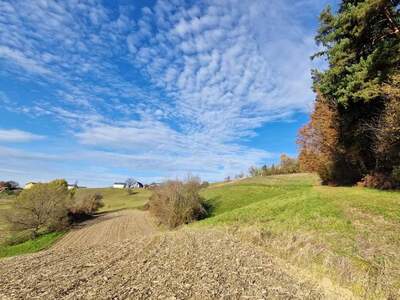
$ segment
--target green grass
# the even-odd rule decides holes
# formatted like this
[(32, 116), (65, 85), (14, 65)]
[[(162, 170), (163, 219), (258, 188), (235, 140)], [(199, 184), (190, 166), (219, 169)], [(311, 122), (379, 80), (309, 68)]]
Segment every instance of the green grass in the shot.
[(400, 192), (388, 192), (356, 187), (334, 187), (318, 186), (316, 176), (305, 174), (250, 178), (230, 183), (212, 185), (201, 193), (212, 208), (211, 217), (191, 225), (197, 227), (226, 227), (246, 239), (258, 243), (274, 254), (306, 269), (316, 276), (327, 277), (352, 289), (355, 293), (364, 297), (372, 297), (396, 295), (400, 298), (400, 251)]
[(0, 258), (7, 257), (37, 252), (42, 250), (47, 249), (52, 245), (60, 238), (65, 234), (62, 232), (54, 232), (52, 233), (45, 234), (33, 240), (29, 240), (25, 242), (15, 245), (8, 245), (0, 246)]
[(13, 195), (7, 195), (3, 193), (1, 193), (0, 196), (0, 244), (8, 237), (8, 233), (6, 224), (4, 220), (2, 218), (2, 212), (10, 207), (10, 204), (13, 199), (15, 199), (15, 196)]
[[(10, 234), (7, 229), (6, 223), (0, 217), (0, 258), (8, 257), (25, 254), (37, 252), (48, 248), (56, 242), (64, 233), (60, 232), (50, 233), (42, 235), (36, 239), (27, 241), (14, 245), (10, 245), (4, 244), (10, 236)], [(8, 195), (0, 195), (0, 213), (10, 207), (10, 202), (14, 200), (16, 196)]]
[(130, 209), (139, 208), (143, 206), (147, 201), (151, 195), (152, 191), (141, 189), (134, 190), (134, 194), (129, 195), (127, 191), (122, 189), (102, 188), (88, 188), (86, 189), (81, 189), (77, 190), (77, 194), (94, 193), (99, 193), (103, 195), (104, 207), (100, 209), (100, 212), (106, 212), (118, 210), (123, 209)]

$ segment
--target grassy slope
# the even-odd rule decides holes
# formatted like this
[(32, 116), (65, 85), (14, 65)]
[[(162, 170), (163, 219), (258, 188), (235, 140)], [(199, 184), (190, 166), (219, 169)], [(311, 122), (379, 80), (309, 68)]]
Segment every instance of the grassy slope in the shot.
[(0, 246), (0, 258), (14, 256), (24, 254), (37, 252), (42, 250), (47, 249), (52, 245), (60, 238), (65, 234), (62, 232), (55, 232), (51, 233), (45, 234), (33, 240), (29, 240), (25, 242), (19, 244), (6, 246)]
[[(97, 188), (95, 189), (89, 188), (87, 189), (81, 189), (76, 192), (79, 193), (99, 193), (103, 195), (103, 201), (105, 205), (99, 212), (113, 211), (123, 209), (141, 208), (146, 203), (151, 193), (149, 190), (139, 190), (130, 196), (126, 190), (122, 190), (107, 188)], [(20, 244), (14, 245), (0, 245), (0, 258), (5, 257), (36, 252), (48, 248), (58, 240), (64, 233), (60, 232), (56, 232), (43, 235), (34, 240), (30, 240)], [(8, 234), (5, 224), (0, 221), (0, 243), (7, 238)], [(0, 210), (9, 208), (9, 202), (14, 198), (10, 197), (4, 198), (0, 198)]]
[(10, 202), (16, 197), (10, 195), (0, 194), (0, 244), (5, 240), (8, 235), (6, 223), (4, 221), (1, 217), (4, 210), (8, 209), (10, 205)]
[(202, 193), (214, 208), (210, 217), (193, 226), (227, 226), (245, 238), (263, 246), (274, 254), (306, 268), (316, 276), (327, 276), (349, 287), (358, 294), (364, 296), (369, 295), (374, 297), (381, 293), (398, 296), (400, 285), (400, 254), (398, 250), (400, 246), (400, 192), (386, 192), (353, 187), (349, 188), (337, 187), (323, 187), (316, 184), (316, 176), (300, 174), (247, 179), (223, 185), (213, 185)]
[(100, 209), (100, 212), (113, 211), (123, 209), (128, 209), (139, 208), (143, 206), (147, 201), (151, 194), (151, 191), (142, 189), (138, 190), (134, 190), (134, 194), (130, 195), (128, 193), (126, 190), (119, 189), (105, 188), (89, 188), (87, 189), (79, 189), (77, 192), (81, 194), (90, 193), (99, 193), (103, 195), (104, 207)]

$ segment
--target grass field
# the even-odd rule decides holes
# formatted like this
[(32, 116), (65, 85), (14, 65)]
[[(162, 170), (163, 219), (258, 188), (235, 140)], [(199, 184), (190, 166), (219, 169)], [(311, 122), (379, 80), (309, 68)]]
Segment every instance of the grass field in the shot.
[(394, 296), (399, 297), (400, 277), (400, 199), (400, 192), (387, 192), (355, 187), (336, 187), (318, 186), (316, 176), (305, 174), (296, 174), (244, 179), (236, 182), (211, 186), (202, 193), (212, 207), (211, 217), (191, 226), (210, 227), (226, 227), (248, 241), (260, 245), (273, 254), (304, 268), (312, 275), (321, 278), (327, 277), (340, 284), (349, 288), (358, 295), (365, 297)]
[(143, 206), (147, 201), (151, 194), (151, 191), (142, 189), (134, 190), (132, 195), (128, 194), (127, 190), (120, 189), (104, 188), (88, 188), (86, 189), (80, 189), (76, 192), (79, 194), (92, 193), (100, 193), (103, 197), (104, 207), (100, 209), (100, 212), (117, 211), (115, 210), (128, 209), (139, 208)]
[(15, 196), (10, 195), (6, 195), (2, 193), (1, 195), (0, 193), (0, 244), (7, 238), (8, 234), (7, 227), (2, 217), (1, 217), (4, 210), (8, 209), (12, 200), (15, 199)]

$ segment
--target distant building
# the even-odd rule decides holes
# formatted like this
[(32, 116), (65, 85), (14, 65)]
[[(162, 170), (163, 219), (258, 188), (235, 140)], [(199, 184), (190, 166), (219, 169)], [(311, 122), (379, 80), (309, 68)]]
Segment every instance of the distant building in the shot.
[(133, 186), (133, 188), (144, 188), (144, 185), (140, 182), (137, 181)]
[(144, 187), (147, 189), (155, 189), (160, 186), (160, 183), (156, 183), (154, 182), (150, 184), (148, 184)]
[(29, 182), (25, 184), (24, 189), (29, 189), (33, 187), (33, 186), (37, 184), (38, 183), (33, 182)]
[(117, 183), (114, 183), (112, 187), (116, 189), (124, 189), (125, 187), (125, 183), (121, 183), (115, 182)]
[(78, 188), (78, 185), (76, 184), (68, 184), (68, 190), (75, 189), (73, 188)]

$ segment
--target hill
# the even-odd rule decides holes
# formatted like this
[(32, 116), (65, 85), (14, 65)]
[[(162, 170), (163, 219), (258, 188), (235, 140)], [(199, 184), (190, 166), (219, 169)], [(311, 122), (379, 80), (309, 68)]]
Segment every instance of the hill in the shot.
[(211, 216), (191, 226), (202, 228), (217, 227), (226, 228), (243, 239), (261, 246), (269, 252), (298, 266), (320, 279), (327, 277), (340, 284), (349, 287), (352, 291), (361, 296), (372, 295), (399, 296), (400, 276), (400, 255), (398, 251), (400, 244), (400, 192), (381, 191), (356, 187), (339, 187), (319, 186), (317, 176), (306, 174), (294, 174), (251, 178), (229, 183), (211, 186), (202, 192), (211, 208)]
[(141, 189), (133, 190), (131, 194), (125, 189), (101, 188), (86, 188), (84, 189), (79, 189), (76, 191), (78, 194), (97, 193), (101, 194), (103, 197), (104, 207), (99, 210), (101, 212), (106, 212), (119, 210), (124, 209), (130, 209), (139, 208), (143, 206), (147, 201), (151, 194), (150, 190)]

